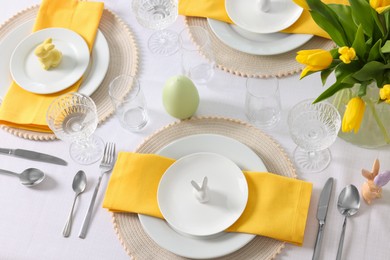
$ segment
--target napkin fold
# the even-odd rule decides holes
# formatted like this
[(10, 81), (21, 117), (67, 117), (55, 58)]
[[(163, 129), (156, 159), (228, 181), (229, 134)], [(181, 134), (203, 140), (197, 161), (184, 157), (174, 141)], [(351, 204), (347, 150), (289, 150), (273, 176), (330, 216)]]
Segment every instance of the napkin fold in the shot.
[[(234, 23), (227, 14), (225, 7), (225, 0), (179, 0), (179, 14), (186, 16), (192, 16), (199, 17), (210, 18), (218, 20), (229, 23)], [(331, 39), (327, 32), (326, 32), (316, 24), (312, 18), (308, 10), (303, 10), (302, 14), (298, 20), (294, 24), (287, 28), (281, 31), (285, 33), (306, 34), (311, 34), (325, 38)], [(323, 0), (324, 3), (329, 3), (346, 4), (349, 2), (346, 0)]]
[[(97, 31), (104, 7), (103, 2), (80, 2), (76, 0), (43, 0), (40, 6), (33, 30), (34, 31), (52, 27), (60, 27), (69, 29), (74, 31), (83, 37), (89, 47), (90, 51), (92, 50)], [(10, 86), (8, 91), (4, 98), (0, 108), (0, 124), (22, 129), (41, 132), (51, 132), (46, 122), (46, 112), (51, 102), (57, 97), (62, 94), (70, 92), (77, 92), (82, 80), (81, 79), (68, 88), (60, 92), (46, 95), (35, 94), (27, 91), (20, 87), (13, 81)]]
[[(312, 189), (312, 184), (304, 181), (264, 172), (258, 172), (244, 171), (248, 186), (248, 201), (245, 210), (238, 220), (225, 231), (230, 232), (240, 232), (261, 235), (299, 245), (303, 245), (304, 234)], [(153, 154), (144, 154), (125, 152), (120, 152), (107, 188), (103, 203), (103, 207), (116, 212), (127, 212), (144, 214), (159, 218), (164, 218), (157, 203), (157, 191), (160, 179), (164, 173), (176, 160)]]

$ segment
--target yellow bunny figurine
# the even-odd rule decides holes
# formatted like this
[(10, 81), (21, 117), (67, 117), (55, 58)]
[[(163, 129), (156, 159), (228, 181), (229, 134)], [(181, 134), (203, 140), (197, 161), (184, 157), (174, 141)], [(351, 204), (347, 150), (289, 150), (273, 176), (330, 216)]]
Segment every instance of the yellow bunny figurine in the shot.
[(53, 44), (52, 43), (52, 39), (48, 38), (41, 44), (37, 46), (34, 52), (35, 54), (38, 58), (42, 66), (45, 70), (56, 67), (60, 62), (62, 58), (62, 54), (59, 50), (55, 49), (55, 45)]

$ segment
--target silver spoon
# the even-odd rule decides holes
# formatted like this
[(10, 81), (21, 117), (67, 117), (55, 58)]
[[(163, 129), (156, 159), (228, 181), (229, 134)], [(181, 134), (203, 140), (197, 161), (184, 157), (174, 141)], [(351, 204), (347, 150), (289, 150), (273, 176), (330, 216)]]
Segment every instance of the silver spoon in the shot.
[(3, 173), (16, 176), (19, 177), (20, 182), (24, 185), (27, 186), (33, 186), (42, 182), (45, 177), (45, 175), (41, 170), (34, 168), (28, 168), (21, 173), (17, 173), (10, 171), (2, 169), (0, 169), (0, 173)]
[(353, 185), (347, 185), (341, 192), (338, 199), (337, 207), (339, 211), (344, 217), (343, 225), (336, 259), (339, 260), (341, 259), (342, 252), (345, 232), (347, 220), (347, 217), (351, 216), (357, 213), (358, 210), (360, 206), (360, 197), (358, 189)]
[(78, 171), (74, 177), (72, 185), (72, 187), (75, 193), (75, 195), (70, 214), (69, 213), (68, 219), (65, 226), (63, 232), (63, 236), (67, 238), (70, 234), (72, 223), (73, 212), (75, 203), (78, 196), (85, 190), (87, 181), (86, 176), (84, 171), (80, 170), (81, 171)]

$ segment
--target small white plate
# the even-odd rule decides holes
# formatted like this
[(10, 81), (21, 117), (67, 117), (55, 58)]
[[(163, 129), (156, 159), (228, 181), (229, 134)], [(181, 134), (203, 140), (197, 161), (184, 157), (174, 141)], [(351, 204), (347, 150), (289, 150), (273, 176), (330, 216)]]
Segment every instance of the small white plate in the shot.
[[(240, 216), (244, 210), (248, 199), (248, 189), (246, 179), (240, 168), (235, 163), (223, 156), (213, 153), (204, 153), (196, 153), (183, 157), (178, 160), (167, 169), (160, 181), (157, 194), (158, 204), (161, 212), (167, 222), (175, 229), (186, 234), (197, 236), (208, 236), (216, 234), (223, 231), (233, 224)], [(195, 181), (200, 187), (204, 177), (207, 177), (208, 197), (208, 201), (201, 203), (196, 196), (196, 191), (190, 181)]]
[(225, 0), (225, 7), (228, 15), (233, 22), (240, 27), (248, 31), (259, 33), (272, 33), (280, 31), (292, 25), (300, 16), (303, 10), (300, 6), (296, 5), (292, 0), (270, 0), (270, 9), (266, 12), (261, 11), (259, 4), (259, 0)]
[[(11, 57), (10, 66), (11, 75), (17, 84), (28, 91), (39, 94), (48, 94), (60, 91), (69, 87), (82, 77), (88, 66), (90, 57), (88, 46), (82, 37), (76, 33), (68, 29), (62, 28), (48, 28), (36, 32), (30, 35), (17, 45)], [(60, 63), (57, 67), (47, 70), (42, 68), (37, 56), (33, 53), (36, 47), (49, 37), (52, 38), (54, 46), (62, 52), (62, 59)]]
[[(215, 235), (203, 237), (196, 237), (181, 233), (174, 229), (165, 221), (161, 219), (145, 215), (139, 214), (138, 216), (144, 230), (159, 246), (176, 254), (184, 257), (196, 259), (205, 259), (219, 257), (229, 254), (238, 250), (250, 242), (256, 236), (252, 234), (229, 232), (222, 232)], [(240, 142), (231, 138), (225, 136), (212, 134), (200, 134), (198, 135), (193, 135), (176, 140), (161, 149), (157, 154), (175, 159), (179, 159), (184, 156), (199, 152), (209, 152), (219, 154), (233, 161), (241, 170), (259, 171), (263, 172), (267, 170), (265, 166), (257, 154), (248, 147)]]
[(255, 55), (275, 55), (287, 52), (299, 47), (309, 41), (314, 35), (302, 34), (274, 33), (266, 34), (260, 34), (247, 31), (237, 26), (216, 20), (212, 19), (207, 19), (209, 25), (211, 29), (218, 38), (220, 40), (229, 47), (242, 52)]
[[(89, 67), (84, 74), (83, 81), (80, 86), (78, 92), (90, 96), (97, 89), (103, 80), (108, 70), (110, 56), (108, 43), (102, 32), (98, 30), (90, 59)], [(3, 75), (0, 79), (0, 99), (5, 97), (12, 80), (10, 73), (9, 66), (11, 55), (17, 44), (23, 40), (26, 36), (30, 35), (35, 21), (33, 18), (17, 27), (8, 34), (5, 37), (0, 43), (0, 50), (2, 50), (2, 56), (0, 60), (0, 74)]]

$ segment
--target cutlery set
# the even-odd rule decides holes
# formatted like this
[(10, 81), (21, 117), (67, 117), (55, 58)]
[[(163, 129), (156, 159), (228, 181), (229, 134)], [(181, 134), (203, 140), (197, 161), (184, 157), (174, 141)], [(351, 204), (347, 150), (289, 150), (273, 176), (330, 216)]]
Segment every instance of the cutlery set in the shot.
[[(341, 192), (338, 199), (337, 206), (338, 210), (344, 217), (344, 219), (336, 259), (340, 260), (342, 253), (347, 217), (351, 216), (357, 213), (360, 206), (360, 197), (359, 192), (354, 185), (347, 185)], [(319, 223), (318, 231), (312, 259), (316, 260), (320, 259), (320, 253), (323, 235), (323, 233), (325, 226), (327, 213), (330, 201), (331, 194), (333, 185), (333, 178), (329, 178), (325, 184), (321, 192), (318, 204), (317, 213), (317, 219)]]
[[(101, 170), (101, 175), (100, 175), (96, 186), (85, 218), (80, 232), (79, 237), (84, 239), (86, 236), (90, 221), (91, 221), (92, 213), (103, 175), (111, 171), (114, 165), (115, 159), (115, 143), (107, 143), (104, 149), (104, 153), (99, 167)], [(67, 162), (60, 158), (50, 155), (33, 151), (21, 149), (16, 149), (0, 148), (0, 154), (3, 154), (25, 159), (67, 166)], [(75, 195), (71, 209), (67, 221), (63, 230), (63, 237), (69, 237), (72, 227), (74, 207), (77, 199), (80, 194), (83, 193), (86, 187), (87, 183), (86, 175), (84, 171), (80, 170), (76, 174), (73, 179), (72, 188), (75, 193)], [(22, 184), (29, 187), (34, 186), (42, 182), (45, 178), (45, 173), (38, 169), (34, 168), (29, 168), (20, 173), (16, 173), (8, 170), (0, 169), (0, 173), (17, 176)]]

